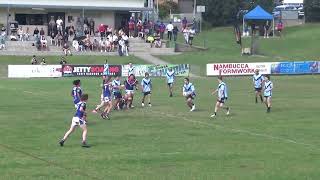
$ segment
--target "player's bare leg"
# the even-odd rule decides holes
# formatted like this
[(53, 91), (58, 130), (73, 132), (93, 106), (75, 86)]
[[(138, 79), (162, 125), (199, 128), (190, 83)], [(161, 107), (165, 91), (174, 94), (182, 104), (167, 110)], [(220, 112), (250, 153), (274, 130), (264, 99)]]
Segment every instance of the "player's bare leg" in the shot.
[(62, 145), (63, 147), (64, 143), (70, 135), (71, 134), (72, 134), (75, 129), (76, 126), (72, 125), (71, 125), (70, 129), (67, 131), (61, 141), (59, 143), (61, 147)]

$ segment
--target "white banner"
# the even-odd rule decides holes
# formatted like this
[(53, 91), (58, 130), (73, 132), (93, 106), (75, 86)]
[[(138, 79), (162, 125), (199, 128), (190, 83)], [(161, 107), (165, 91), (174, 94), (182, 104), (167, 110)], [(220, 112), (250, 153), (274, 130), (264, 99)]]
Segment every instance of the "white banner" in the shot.
[(8, 77), (11, 78), (22, 78), (41, 77), (62, 77), (62, 70), (61, 72), (62, 66), (60, 65), (8, 65)]
[(216, 76), (221, 75), (225, 76), (240, 75), (253, 75), (255, 70), (255, 69), (259, 69), (261, 74), (271, 74), (271, 64), (273, 63), (217, 63), (215, 64), (207, 64), (207, 76)]

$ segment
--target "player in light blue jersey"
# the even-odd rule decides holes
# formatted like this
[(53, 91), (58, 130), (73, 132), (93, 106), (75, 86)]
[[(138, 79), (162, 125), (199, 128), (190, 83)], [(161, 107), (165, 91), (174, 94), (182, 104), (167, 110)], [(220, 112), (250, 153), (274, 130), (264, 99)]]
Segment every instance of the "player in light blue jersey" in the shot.
[(120, 104), (121, 99), (122, 101), (122, 96), (121, 89), (123, 88), (123, 84), (122, 86), (121, 83), (120, 76), (116, 76), (114, 80), (112, 82), (112, 91), (115, 102), (114, 103), (114, 107), (118, 110), (119, 110), (121, 109)]
[(87, 122), (86, 103), (88, 99), (88, 94), (84, 94), (80, 97), (80, 101), (77, 105), (76, 113), (72, 119), (71, 125), (69, 130), (65, 133), (64, 137), (59, 141), (60, 146), (63, 146), (65, 142), (69, 136), (75, 129), (79, 125), (82, 130), (82, 147), (91, 147), (86, 143), (87, 141), (87, 128), (86, 124)]
[(149, 107), (153, 106), (151, 104), (151, 97), (152, 83), (151, 78), (150, 80), (149, 74), (150, 73), (146, 72), (144, 77), (141, 82), (141, 87), (143, 95), (142, 100), (142, 107), (146, 106), (145, 105), (144, 103), (145, 101), (146, 96), (147, 98)]
[(271, 109), (272, 96), (273, 84), (270, 80), (270, 76), (268, 75), (265, 76), (264, 89), (264, 101), (267, 107), (267, 113), (270, 113)]
[(263, 75), (259, 73), (259, 69), (257, 69), (256, 68), (255, 73), (253, 76), (253, 83), (255, 91), (255, 103), (258, 103), (258, 95), (260, 98), (261, 102), (263, 102), (263, 99), (261, 91), (262, 91), (263, 84), (264, 80), (264, 76)]
[(215, 107), (214, 114), (211, 115), (212, 119), (214, 117), (216, 117), (217, 113), (220, 107), (221, 108), (225, 109), (227, 111), (226, 114), (229, 115), (230, 113), (230, 107), (226, 106), (225, 105), (226, 101), (228, 98), (228, 92), (226, 83), (222, 81), (222, 76), (219, 76), (218, 78), (218, 82), (219, 84), (217, 89), (212, 92), (212, 96), (213, 95), (217, 93), (217, 101)]
[(80, 102), (80, 98), (82, 94), (82, 90), (80, 86), (81, 86), (81, 81), (79, 80), (74, 80), (73, 82), (73, 86), (71, 94), (72, 98), (73, 96), (73, 101), (75, 108), (77, 108), (77, 104)]
[(135, 77), (135, 68), (131, 62), (130, 62), (128, 66), (129, 66), (128, 69), (128, 78), (130, 75), (134, 75)]
[(175, 79), (175, 71), (171, 68), (167, 71), (166, 75), (167, 83), (169, 89), (169, 93), (170, 93), (169, 97), (172, 97), (173, 95), (173, 87)]
[(183, 95), (186, 99), (187, 103), (187, 105), (190, 109), (191, 112), (195, 110), (195, 103), (194, 105), (193, 101), (196, 95), (195, 90), (194, 84), (190, 83), (189, 78), (185, 78), (184, 80), (183, 91)]

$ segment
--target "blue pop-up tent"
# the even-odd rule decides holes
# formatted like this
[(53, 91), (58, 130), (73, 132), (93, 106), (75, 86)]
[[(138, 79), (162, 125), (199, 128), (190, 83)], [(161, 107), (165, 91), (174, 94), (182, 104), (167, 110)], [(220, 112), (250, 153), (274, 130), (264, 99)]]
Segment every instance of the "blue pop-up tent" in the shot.
[(243, 16), (243, 26), (244, 28), (245, 21), (248, 20), (272, 20), (273, 22), (273, 36), (274, 34), (274, 19), (273, 15), (264, 10), (261, 6), (257, 5), (259, 6), (257, 6), (252, 10)]

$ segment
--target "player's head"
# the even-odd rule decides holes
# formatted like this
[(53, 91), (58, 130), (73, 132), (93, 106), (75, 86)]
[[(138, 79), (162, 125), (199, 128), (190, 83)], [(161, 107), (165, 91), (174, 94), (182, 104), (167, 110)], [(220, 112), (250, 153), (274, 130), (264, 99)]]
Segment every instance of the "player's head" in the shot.
[(223, 77), (220, 75), (221, 76), (217, 76), (219, 77), (217, 78), (219, 82), (222, 82), (223, 81)]
[(85, 94), (81, 95), (80, 99), (82, 100), (80, 101), (87, 101), (88, 99), (88, 94)]
[(149, 73), (147, 71), (145, 74), (146, 79), (147, 78), (149, 78)]
[(114, 78), (117, 80), (120, 80), (120, 75), (118, 75)]
[(259, 73), (259, 69), (255, 69), (255, 74), (258, 75)]
[(185, 84), (189, 84), (190, 80), (189, 82), (189, 78), (185, 77), (187, 78), (184, 78), (184, 82)]
[(129, 63), (129, 67), (132, 67), (133, 66), (131, 62)]
[(128, 80), (134, 80), (135, 78), (135, 77), (132, 73), (130, 76), (129, 74)]
[(270, 75), (265, 75), (266, 80), (270, 80)]
[(106, 75), (105, 74), (103, 79), (106, 83), (107, 82), (112, 78), (110, 76)]
[(73, 83), (74, 86), (80, 86), (81, 82), (78, 78), (77, 80), (74, 80)]
[(173, 71), (173, 69), (171, 68), (169, 68), (169, 71)]

